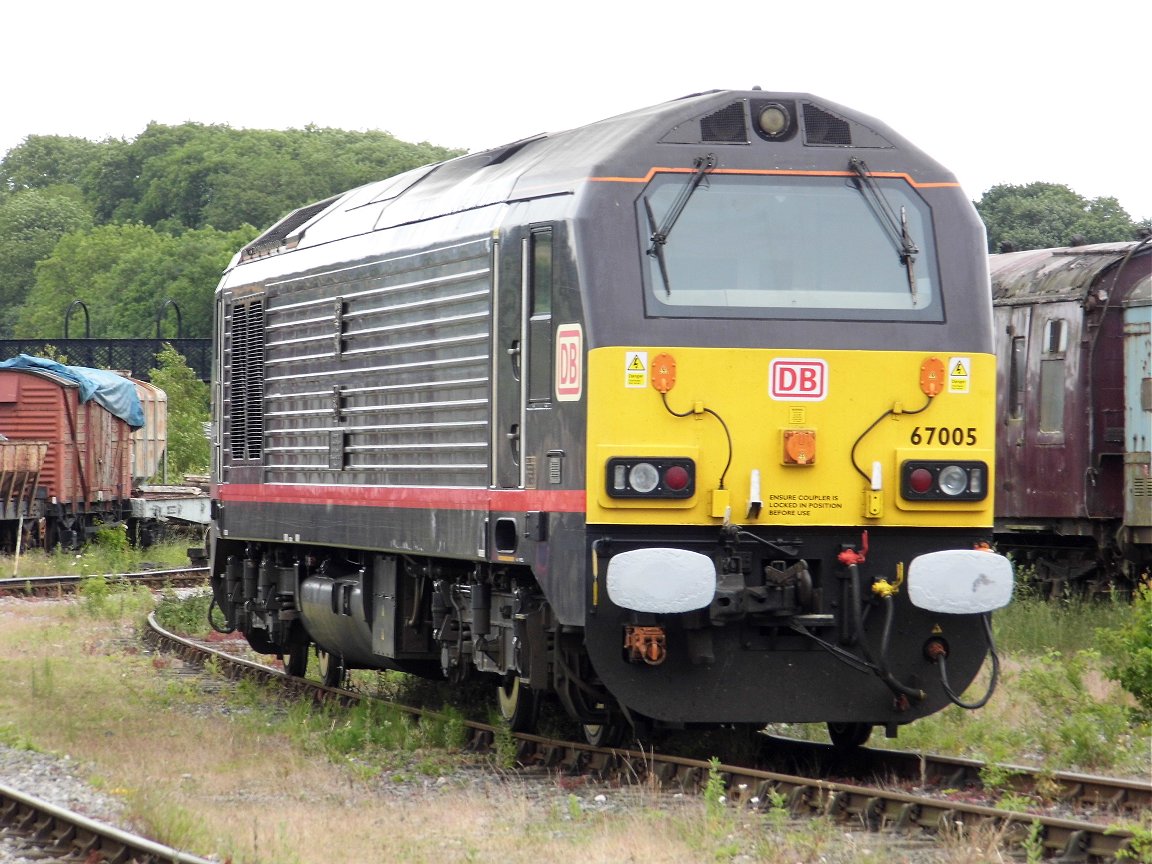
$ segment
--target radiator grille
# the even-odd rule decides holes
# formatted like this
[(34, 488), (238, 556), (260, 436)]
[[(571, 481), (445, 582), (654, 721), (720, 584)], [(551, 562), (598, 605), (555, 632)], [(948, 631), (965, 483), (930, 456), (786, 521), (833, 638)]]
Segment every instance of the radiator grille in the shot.
[(231, 374), (227, 402), (228, 414), (229, 444), (232, 460), (259, 460), (263, 451), (264, 342), (264, 302), (262, 297), (233, 305), (230, 321), (229, 344), (230, 349), (229, 364)]

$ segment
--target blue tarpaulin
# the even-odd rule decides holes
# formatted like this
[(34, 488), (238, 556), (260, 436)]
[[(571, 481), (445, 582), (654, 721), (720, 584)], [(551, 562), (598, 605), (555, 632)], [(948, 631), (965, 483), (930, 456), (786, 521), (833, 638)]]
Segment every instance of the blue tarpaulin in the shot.
[(94, 399), (115, 416), (123, 420), (133, 429), (143, 428), (144, 424), (143, 409), (135, 385), (131, 380), (112, 371), (65, 365), (53, 360), (21, 354), (14, 358), (0, 362), (0, 369), (37, 369), (50, 372), (76, 383), (79, 387), (79, 396), (81, 403)]

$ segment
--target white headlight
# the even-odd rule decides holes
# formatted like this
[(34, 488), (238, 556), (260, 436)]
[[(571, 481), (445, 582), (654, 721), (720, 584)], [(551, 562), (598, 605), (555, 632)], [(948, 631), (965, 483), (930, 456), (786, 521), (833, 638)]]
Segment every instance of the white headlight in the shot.
[(955, 465), (949, 465), (942, 469), (938, 476), (938, 484), (941, 491), (950, 496), (956, 496), (965, 492), (968, 484), (968, 475), (964, 469)]
[(642, 494), (646, 494), (655, 490), (659, 482), (659, 474), (655, 466), (646, 462), (641, 462), (634, 465), (629, 471), (628, 480), (630, 487), (635, 491)]

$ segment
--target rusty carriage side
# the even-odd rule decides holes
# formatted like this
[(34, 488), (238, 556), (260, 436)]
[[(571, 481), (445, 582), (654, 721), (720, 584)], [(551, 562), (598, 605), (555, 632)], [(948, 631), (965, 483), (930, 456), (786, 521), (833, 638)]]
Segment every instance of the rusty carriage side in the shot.
[(46, 441), (16, 441), (0, 439), (0, 552), (18, 552), (21, 547), (28, 545), (29, 535), (38, 524), (39, 513), (36, 495), (40, 473), (49, 445)]
[(1148, 240), (1025, 251), (989, 256), (998, 346), (998, 403), (999, 438), (995, 530), (998, 547), (1034, 569), (1036, 579), (1056, 592), (1130, 587), (1152, 563), (1152, 485), (1149, 454), (1152, 425), (1149, 294), (1152, 281), (1152, 243)]
[(53, 368), (0, 366), (0, 432), (13, 444), (41, 443), (43, 452), (32, 492), (25, 484), (23, 502), (4, 518), (29, 519), (32, 542), (50, 547), (60, 544), (76, 547), (103, 525), (121, 523), (132, 488), (131, 425), (88, 394), (82, 383)]

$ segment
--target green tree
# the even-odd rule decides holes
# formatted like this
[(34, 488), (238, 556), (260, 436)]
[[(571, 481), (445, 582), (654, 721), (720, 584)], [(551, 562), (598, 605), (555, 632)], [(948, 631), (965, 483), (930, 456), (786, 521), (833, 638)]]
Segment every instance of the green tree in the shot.
[(7, 335), (11, 328), (16, 310), (25, 300), (35, 281), (35, 270), (37, 262), (50, 256), (61, 237), (71, 232), (88, 228), (92, 223), (92, 217), (82, 202), (77, 187), (32, 188), (0, 199), (0, 335)]
[(18, 146), (9, 151), (0, 162), (0, 189), (10, 192), (46, 188), (69, 183), (82, 189), (93, 164), (98, 160), (104, 145), (82, 138), (67, 136), (30, 135)]
[(133, 141), (110, 139), (99, 142), (64, 136), (30, 136), (0, 160), (0, 200), (11, 192), (69, 184), (79, 188), (98, 224), (140, 222), (169, 233), (211, 226), (228, 232), (247, 224), (265, 227), (295, 208), (363, 184), (457, 155), (462, 152), (432, 145), (403, 142), (383, 131), (355, 132), (316, 127), (288, 130), (236, 130), (227, 126), (187, 123), (176, 126), (152, 123)]
[(1039, 249), (1071, 245), (1077, 243), (1099, 243), (1131, 240), (1136, 237), (1137, 226), (1115, 198), (1105, 197), (1088, 200), (1064, 185), (1036, 182), (1025, 186), (997, 185), (988, 190), (975, 205), (987, 227), (989, 251)]
[[(84, 300), (91, 317), (91, 335), (96, 338), (144, 338), (154, 333), (158, 314), (168, 298), (177, 303), (185, 337), (207, 338), (211, 333), (212, 298), (219, 276), (236, 250), (254, 238), (257, 232), (251, 226), (229, 233), (207, 228), (176, 237), (139, 224), (98, 226), (90, 231), (64, 235), (51, 255), (38, 265), (35, 284), (17, 313), (12, 331), (20, 338), (51, 338), (61, 333), (65, 312), (72, 300)], [(164, 315), (162, 335), (175, 335), (175, 316)]]
[(456, 155), (460, 152), (430, 145), (401, 142), (385, 132), (350, 132), (312, 127), (301, 130), (235, 130), (226, 126), (190, 124), (172, 127), (152, 123), (131, 146), (135, 156), (127, 160), (139, 165), (134, 190), (135, 204), (122, 200), (111, 210), (101, 201), (97, 212), (111, 212), (121, 219), (134, 219), (167, 231), (210, 226), (227, 231), (245, 224), (268, 226), (295, 208), (363, 184)]
[(207, 473), (210, 459), (210, 443), (205, 432), (205, 424), (210, 420), (209, 387), (199, 380), (182, 355), (167, 343), (156, 356), (157, 367), (149, 371), (150, 380), (167, 394), (167, 464), (169, 472), (178, 476), (188, 473)]

